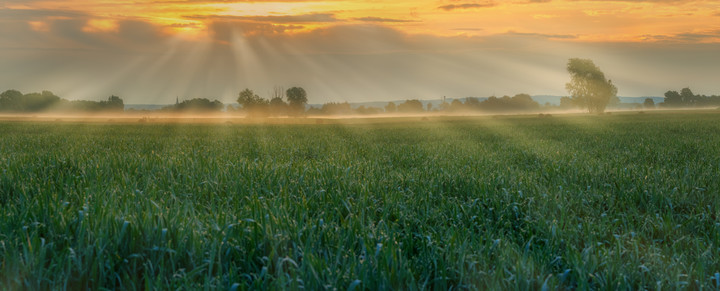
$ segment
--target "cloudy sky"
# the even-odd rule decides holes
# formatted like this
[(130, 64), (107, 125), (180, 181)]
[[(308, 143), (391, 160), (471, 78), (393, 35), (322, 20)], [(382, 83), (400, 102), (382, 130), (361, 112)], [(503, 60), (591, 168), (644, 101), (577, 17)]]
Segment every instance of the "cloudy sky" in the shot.
[(0, 4), (0, 91), (15, 89), (25, 92), (49, 90), (64, 98), (98, 100), (113, 94), (121, 96), (128, 103), (170, 103), (179, 98), (205, 97), (228, 102), (236, 99), (238, 92), (247, 86), (266, 98), (274, 86), (302, 86), (308, 91), (310, 104), (334, 101), (367, 101), (501, 95), (513, 95), (519, 93), (565, 95), (564, 85), (569, 78), (564, 68), (569, 57), (591, 58), (618, 87), (620, 96), (661, 96), (665, 91), (690, 86), (697, 94), (720, 94), (720, 1), (631, 0), (617, 1), (539, 0), (496, 1), (448, 0), (297, 1), (165, 0), (2, 0)]

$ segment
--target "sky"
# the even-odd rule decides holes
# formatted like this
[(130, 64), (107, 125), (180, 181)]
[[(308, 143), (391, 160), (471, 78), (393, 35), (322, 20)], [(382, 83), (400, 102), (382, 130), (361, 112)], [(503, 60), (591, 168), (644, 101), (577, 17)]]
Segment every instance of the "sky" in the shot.
[(450, 0), (415, 1), (397, 0), (346, 1), (342, 0), (253, 1), (205, 0), (0, 0), (0, 91), (16, 89), (25, 93), (49, 90), (66, 99), (101, 100), (116, 94), (128, 104), (173, 104), (176, 99), (209, 98), (232, 103), (243, 88), (250, 88), (263, 97), (269, 97), (273, 88), (299, 86), (306, 89), (310, 103), (376, 101), (499, 96), (523, 93), (534, 95), (567, 95), (565, 84), (570, 80), (565, 68), (568, 60), (575, 57), (592, 59), (616, 85), (620, 96), (661, 96), (667, 91), (689, 87), (699, 94), (720, 94), (720, 1), (634, 0), (613, 1), (547, 0), (492, 1)]

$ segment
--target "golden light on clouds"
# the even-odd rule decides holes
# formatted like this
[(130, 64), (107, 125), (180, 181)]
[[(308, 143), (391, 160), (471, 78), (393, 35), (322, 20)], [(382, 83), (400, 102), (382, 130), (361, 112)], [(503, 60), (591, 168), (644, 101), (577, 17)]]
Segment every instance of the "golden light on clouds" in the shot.
[(118, 32), (118, 24), (116, 20), (110, 19), (90, 19), (82, 29), (85, 32), (93, 33), (112, 32)]
[(43, 32), (47, 32), (50, 30), (49, 26), (46, 22), (40, 21), (29, 21), (28, 23), (30, 26), (34, 31)]
[[(0, 4), (0, 63), (7, 70), (0, 72), (0, 80), (36, 91), (35, 84), (42, 84), (59, 93), (90, 99), (112, 92), (139, 103), (155, 100), (174, 100), (178, 96), (218, 97), (230, 102), (242, 88), (249, 87), (262, 91), (277, 85), (306, 87), (314, 96), (313, 102), (331, 101), (482, 96), (524, 93), (565, 95), (565, 63), (569, 57), (593, 58), (616, 81), (621, 94), (643, 96), (688, 86), (714, 94), (717, 87), (716, 69), (720, 64), (720, 0), (673, 1), (669, 0), (507, 0), (380, 0), (364, 1), (330, 0), (273, 1), (185, 0), (3, 0)], [(86, 80), (106, 76), (104, 80), (89, 88)]]
[[(86, 27), (87, 32), (117, 32), (117, 21), (129, 19), (146, 21), (161, 26), (166, 33), (197, 37), (209, 34), (208, 28), (215, 22), (231, 22), (242, 23), (245, 34), (282, 33), (292, 34), (336, 25), (365, 23), (390, 27), (406, 33), (449, 36), (454, 35), (482, 36), (515, 32), (549, 35), (562, 35), (565, 40), (586, 41), (654, 41), (670, 38), (676, 35), (694, 35), (693, 40), (685, 37), (684, 41), (717, 42), (717, 38), (710, 35), (720, 30), (720, 1), (501, 1), (463, 1), (459, 0), (405, 1), (378, 0), (374, 1), (151, 1), (129, 1), (107, 0), (102, 1), (71, 0), (67, 1), (11, 1), (6, 7), (11, 8), (76, 11), (85, 14), (90, 18)], [(35, 20), (28, 23), (36, 30), (44, 30), (42, 23)]]

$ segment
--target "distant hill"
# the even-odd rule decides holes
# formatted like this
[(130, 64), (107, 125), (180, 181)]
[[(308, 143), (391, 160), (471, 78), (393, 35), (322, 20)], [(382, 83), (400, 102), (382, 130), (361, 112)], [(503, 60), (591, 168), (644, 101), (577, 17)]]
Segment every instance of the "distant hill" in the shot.
[(620, 99), (621, 103), (642, 103), (644, 102), (646, 98), (652, 98), (655, 104), (662, 103), (663, 103), (665, 98), (663, 97), (659, 97), (650, 96), (646, 97), (617, 97)]
[[(360, 107), (360, 106), (384, 108), (389, 102), (394, 102), (396, 105), (407, 101), (403, 99), (404, 100), (397, 100), (384, 102), (380, 101), (366, 102), (348, 102), (353, 109)], [(619, 96), (621, 103), (632, 104), (639, 104), (644, 102), (646, 98), (651, 98), (656, 104), (664, 102), (664, 97), (657, 97), (653, 96), (645, 97), (625, 97)], [(544, 105), (548, 103), (552, 105), (560, 105), (560, 99), (564, 96), (546, 95), (536, 95), (530, 97), (541, 105)], [(464, 103), (469, 98), (477, 98), (480, 102), (487, 100), (489, 97), (465, 97), (463, 98), (447, 98), (445, 101), (449, 103), (456, 99)], [(420, 100), (426, 108), (428, 103), (433, 104), (433, 107), (436, 107), (443, 103), (441, 99), (437, 99), (433, 100)], [(309, 104), (308, 107), (320, 108), (323, 104)]]
[[(664, 97), (647, 96), (639, 97), (627, 97), (619, 96), (620, 101), (621, 103), (634, 104), (643, 103), (646, 98), (651, 98), (656, 104), (664, 102)], [(537, 95), (531, 97), (541, 105), (548, 103), (552, 105), (560, 105), (560, 100), (563, 96), (545, 95)]]
[[(403, 99), (402, 100), (384, 101), (358, 102), (348, 102), (354, 110), (360, 106), (371, 107), (384, 108), (389, 102), (393, 102), (397, 105), (405, 102), (407, 100)], [(650, 97), (627, 97), (619, 96), (621, 103), (630, 104), (636, 104), (643, 103), (646, 98), (651, 98), (656, 104), (664, 102), (664, 97), (648, 96)], [(562, 96), (548, 95), (536, 95), (531, 98), (541, 105), (544, 105), (548, 103), (552, 105), (559, 105)], [(133, 109), (134, 110), (158, 110), (170, 105), (172, 104), (125, 104), (125, 110)], [(442, 99), (435, 99), (431, 100), (420, 100), (425, 108), (428, 104), (433, 104), (433, 107), (437, 108), (442, 103)], [(481, 102), (488, 99), (488, 97), (465, 97), (463, 98), (447, 98), (445, 101), (449, 103), (456, 99), (464, 103), (469, 98), (476, 98)], [(307, 108), (320, 108), (324, 104), (308, 104)], [(225, 105), (236, 107), (240, 106), (236, 103), (227, 104)]]

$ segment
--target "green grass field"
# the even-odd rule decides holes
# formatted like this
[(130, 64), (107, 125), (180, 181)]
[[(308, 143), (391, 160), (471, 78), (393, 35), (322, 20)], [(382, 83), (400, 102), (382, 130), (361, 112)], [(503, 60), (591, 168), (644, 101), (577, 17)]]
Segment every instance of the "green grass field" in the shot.
[(538, 117), (524, 116), (382, 120), (365, 124), (357, 121), (299, 125), (241, 124), (119, 124), (44, 122), (0, 122), (0, 289), (200, 289), (336, 289), (345, 290), (410, 289), (627, 289), (720, 288), (720, 112), (662, 113)]

